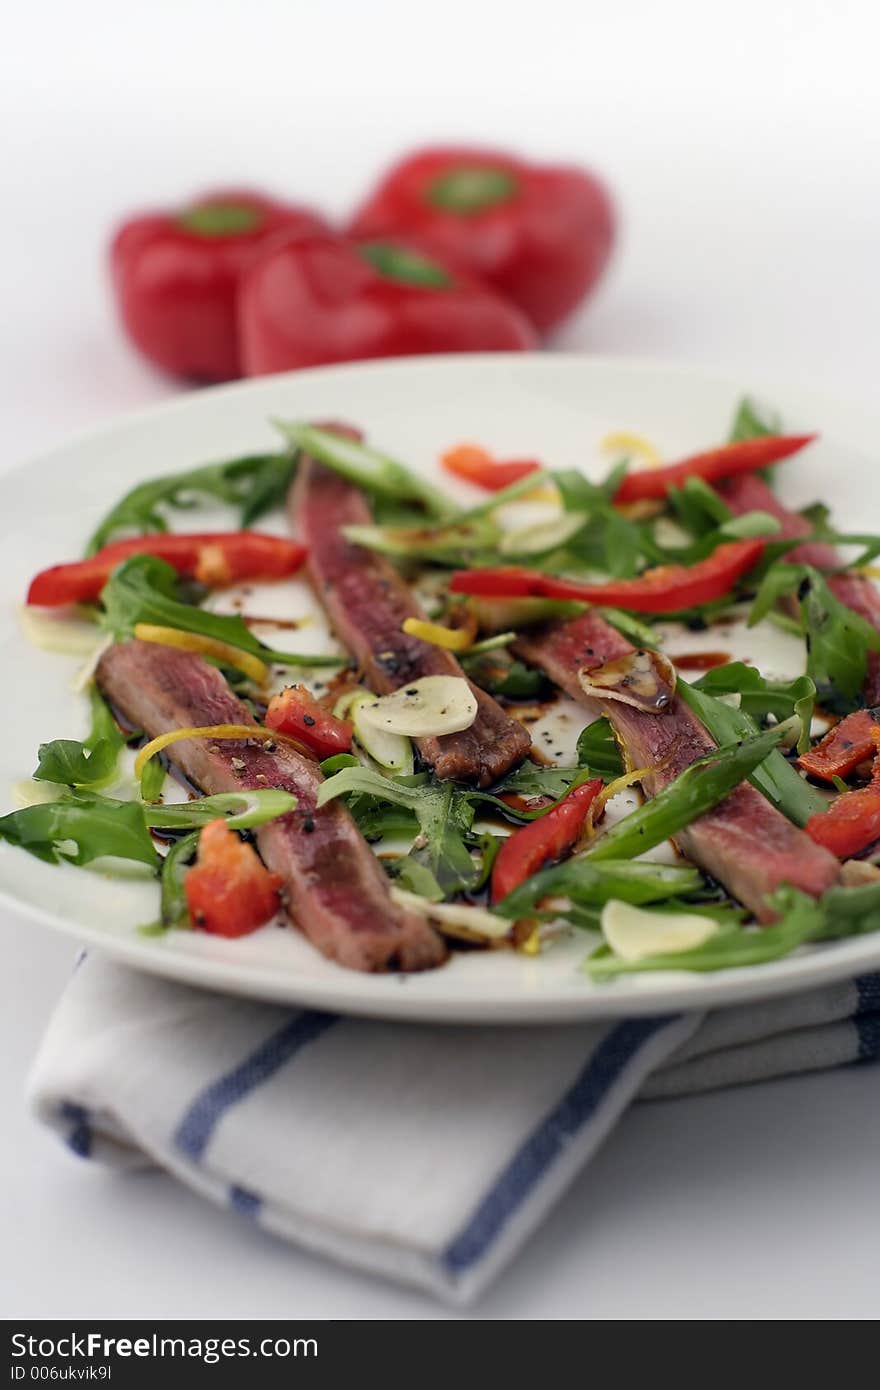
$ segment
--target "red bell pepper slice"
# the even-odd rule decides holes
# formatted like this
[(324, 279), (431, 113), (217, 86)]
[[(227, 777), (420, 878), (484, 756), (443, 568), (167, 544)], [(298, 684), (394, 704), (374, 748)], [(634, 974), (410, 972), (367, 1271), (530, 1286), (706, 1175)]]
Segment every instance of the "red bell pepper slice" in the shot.
[(832, 782), (835, 777), (845, 777), (859, 765), (876, 754), (880, 735), (880, 709), (863, 709), (848, 715), (827, 733), (820, 742), (798, 758), (799, 766), (817, 779)]
[(519, 828), (503, 841), (493, 866), (491, 882), (491, 901), (496, 904), (549, 861), (561, 858), (576, 842), (583, 828), (592, 803), (604, 784), (600, 777), (572, 788), (559, 804), (542, 816)]
[(500, 491), (532, 473), (540, 471), (541, 465), (535, 460), (497, 461), (485, 450), (476, 445), (461, 444), (443, 454), (440, 459), (443, 467), (453, 474), (489, 491)]
[(337, 718), (320, 704), (303, 685), (288, 687), (270, 700), (264, 723), (268, 728), (293, 736), (322, 759), (351, 750), (353, 727), (350, 721)]
[(759, 538), (724, 543), (705, 559), (689, 567), (678, 565), (663, 566), (648, 570), (638, 577), (593, 584), (557, 578), (522, 567), (489, 568), (455, 572), (449, 586), (452, 592), (491, 597), (527, 597), (570, 600), (625, 609), (643, 613), (673, 613), (726, 596), (739, 579), (757, 563), (764, 550), (764, 542)]
[(183, 576), (195, 578), (209, 587), (221, 587), (246, 579), (280, 579), (298, 570), (306, 554), (305, 546), (284, 538), (250, 531), (189, 534), (152, 534), (113, 542), (85, 560), (50, 567), (35, 576), (28, 590), (26, 603), (48, 607), (96, 600), (114, 568), (132, 554), (149, 554), (167, 561)]
[(282, 878), (265, 867), (251, 845), (242, 841), (221, 819), (207, 824), (200, 832), (196, 865), (188, 870), (184, 879), (184, 891), (193, 925), (210, 933), (231, 938), (248, 934), (267, 922), (278, 910)]
[(663, 499), (671, 487), (680, 487), (690, 478), (699, 478), (711, 485), (741, 473), (753, 472), (778, 462), (800, 450), (816, 438), (815, 434), (797, 436), (764, 436), (735, 442), (660, 468), (647, 468), (626, 474), (613, 500), (619, 504), (649, 499)]

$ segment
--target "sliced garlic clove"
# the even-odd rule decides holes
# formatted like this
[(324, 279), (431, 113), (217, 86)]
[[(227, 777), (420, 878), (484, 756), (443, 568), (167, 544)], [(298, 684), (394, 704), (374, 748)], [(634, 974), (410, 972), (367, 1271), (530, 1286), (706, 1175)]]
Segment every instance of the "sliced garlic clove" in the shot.
[(665, 913), (637, 907), (613, 898), (602, 907), (601, 928), (605, 939), (615, 955), (628, 962), (634, 962), (649, 956), (680, 953), (700, 946), (718, 931), (718, 924), (713, 918), (695, 913)]
[(503, 940), (509, 936), (513, 924), (484, 908), (468, 904), (446, 903), (435, 903), (393, 885), (390, 890), (392, 899), (401, 906), (419, 913), (435, 923), (444, 934), (471, 941), (486, 941)]
[(469, 684), (462, 676), (427, 676), (406, 684), (390, 694), (371, 701), (365, 701), (359, 706), (358, 715), (364, 726), (386, 733), (415, 738), (444, 735), (462, 731), (470, 727), (476, 718), (478, 707), (476, 698)]

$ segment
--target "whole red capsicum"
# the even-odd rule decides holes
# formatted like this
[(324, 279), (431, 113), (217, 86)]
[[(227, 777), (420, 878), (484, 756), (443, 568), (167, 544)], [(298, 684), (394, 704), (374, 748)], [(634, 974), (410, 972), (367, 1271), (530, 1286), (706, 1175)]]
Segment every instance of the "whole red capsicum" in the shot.
[(339, 236), (319, 233), (275, 244), (252, 263), (241, 279), (238, 302), (240, 346), (245, 375), (256, 375), (311, 365), (359, 359), (457, 351), (522, 350), (535, 346), (535, 332), (521, 311), (490, 289), (395, 241), (354, 242)]
[(324, 219), (310, 210), (277, 202), (260, 194), (242, 190), (227, 190), (205, 195), (180, 210), (135, 215), (119, 228), (111, 245), (111, 270), (119, 311), (130, 338), (146, 357), (173, 375), (200, 381), (224, 381), (241, 375), (236, 326), (236, 291), (239, 277), (256, 252), (279, 233), (318, 231), (327, 225)]
[(540, 331), (546, 332), (567, 316), (596, 283), (608, 259), (614, 238), (614, 211), (609, 195), (595, 176), (580, 168), (534, 164), (498, 151), (467, 147), (427, 148), (404, 159), (389, 171), (353, 217), (348, 230), (356, 237), (407, 236), (454, 267), (469, 271), (517, 303)]

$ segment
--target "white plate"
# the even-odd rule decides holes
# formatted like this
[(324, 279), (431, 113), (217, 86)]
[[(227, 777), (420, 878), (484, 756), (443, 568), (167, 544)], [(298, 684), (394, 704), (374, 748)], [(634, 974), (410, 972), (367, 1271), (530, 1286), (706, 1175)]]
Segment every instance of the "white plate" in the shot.
[[(4, 672), (0, 799), (11, 806), (9, 787), (34, 769), (37, 745), (46, 738), (83, 736), (84, 706), (67, 688), (75, 662), (25, 645), (15, 612), (30, 575), (43, 566), (77, 554), (95, 521), (124, 490), (147, 476), (276, 445), (269, 416), (348, 419), (364, 427), (374, 441), (419, 469), (431, 471), (440, 450), (464, 439), (479, 440), (502, 456), (538, 456), (549, 464), (597, 473), (606, 466), (597, 443), (610, 430), (630, 429), (654, 439), (668, 459), (724, 438), (737, 399), (758, 386), (668, 365), (548, 355), (499, 355), (394, 361), (308, 371), (189, 395), (79, 440), (2, 478), (2, 549), (4, 568), (0, 639)], [(503, 952), (461, 954), (440, 970), (416, 976), (367, 977), (329, 964), (296, 932), (272, 926), (233, 943), (191, 931), (146, 938), (136, 928), (156, 913), (156, 884), (42, 863), (22, 851), (0, 843), (0, 894), (7, 907), (141, 969), (222, 991), (365, 1015), (439, 1022), (542, 1022), (692, 1009), (779, 994), (880, 968), (880, 934), (810, 949), (774, 964), (711, 975), (663, 974), (593, 985), (580, 970), (585, 944), (576, 937), (535, 960)], [(792, 431), (818, 427), (824, 439), (780, 470), (780, 493), (797, 505), (821, 496), (832, 501), (839, 521), (864, 530), (877, 426), (856, 412), (787, 387), (762, 393)], [(287, 589), (293, 613), (309, 602), (300, 580)], [(312, 650), (322, 636), (317, 621), (295, 639)]]

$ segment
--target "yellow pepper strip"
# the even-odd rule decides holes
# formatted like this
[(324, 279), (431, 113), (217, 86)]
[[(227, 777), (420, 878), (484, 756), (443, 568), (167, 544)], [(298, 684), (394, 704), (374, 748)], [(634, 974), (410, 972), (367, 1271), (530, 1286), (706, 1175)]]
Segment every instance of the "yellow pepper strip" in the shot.
[(409, 616), (402, 624), (402, 632), (448, 650), (463, 652), (473, 645), (475, 633), (467, 628), (453, 628)]
[(608, 453), (634, 455), (645, 467), (655, 467), (661, 464), (662, 460), (661, 455), (652, 443), (644, 437), (634, 433), (624, 432), (614, 432), (604, 436), (600, 446), (603, 451)]
[(554, 484), (549, 482), (543, 482), (536, 485), (533, 489), (522, 495), (520, 501), (537, 502), (558, 502), (559, 498), (559, 494), (558, 490)]
[(653, 519), (664, 512), (666, 505), (663, 500), (644, 498), (628, 503), (616, 504), (616, 510), (623, 516), (629, 520), (636, 522)]
[(880, 579), (880, 565), (871, 564), (860, 567), (858, 573), (866, 577), (873, 579)]
[(591, 805), (585, 826), (585, 831), (588, 837), (593, 834), (596, 822), (599, 818), (607, 802), (620, 792), (641, 781), (652, 772), (656, 772), (658, 767), (636, 769), (624, 774), (607, 784), (597, 795)]
[(257, 724), (222, 724), (211, 726), (187, 726), (168, 731), (152, 739), (138, 751), (134, 766), (135, 777), (140, 777), (147, 762), (156, 754), (175, 742), (192, 738), (210, 738), (216, 740), (256, 740), (284, 743), (303, 752), (302, 746), (293, 738)]
[(531, 957), (536, 957), (540, 952), (541, 941), (540, 932), (540, 925), (537, 923), (529, 935), (517, 948), (521, 954)]
[(215, 658), (225, 664), (241, 671), (258, 685), (264, 684), (268, 677), (269, 669), (265, 662), (253, 655), (214, 638), (170, 627), (138, 622), (134, 628), (134, 636), (140, 640), (166, 645)]

